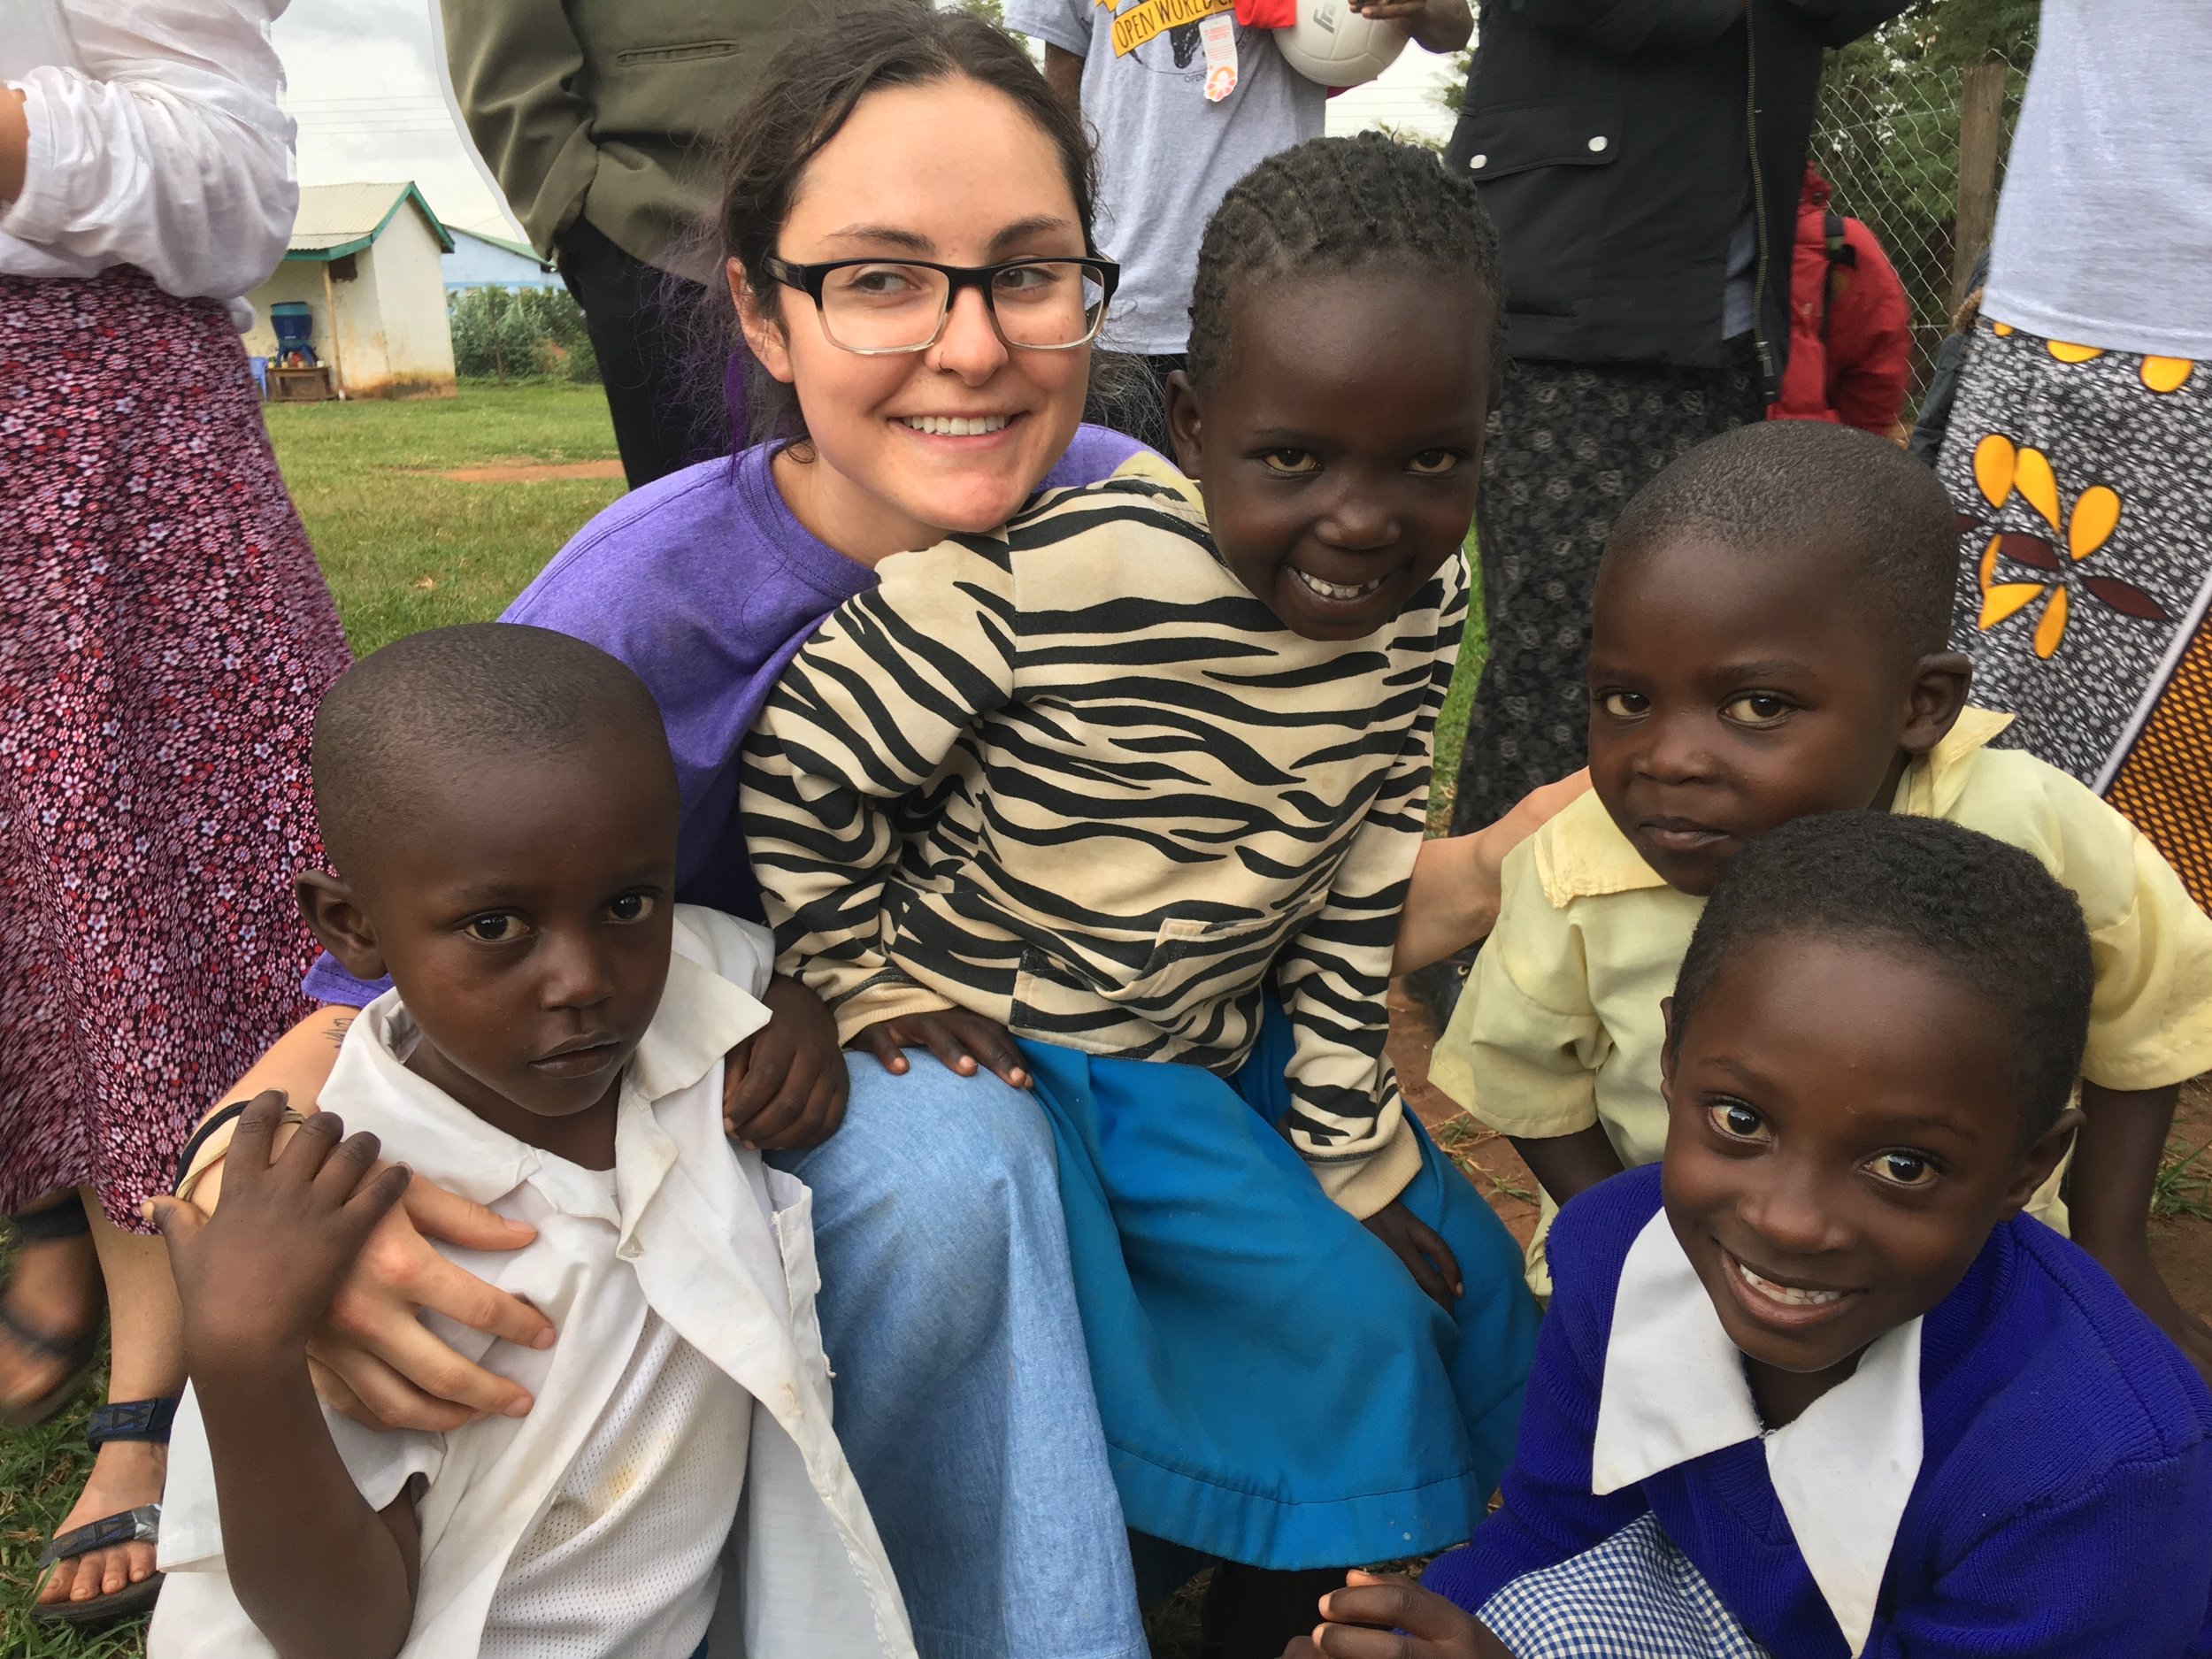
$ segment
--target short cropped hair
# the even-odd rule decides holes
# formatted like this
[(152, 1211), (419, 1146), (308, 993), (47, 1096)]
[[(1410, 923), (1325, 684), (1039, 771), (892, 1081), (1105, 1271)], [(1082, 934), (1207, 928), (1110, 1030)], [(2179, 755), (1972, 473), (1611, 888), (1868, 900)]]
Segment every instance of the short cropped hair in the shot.
[(1915, 656), (1943, 650), (1947, 641), (1960, 555), (1957, 515), (1932, 471), (1898, 445), (1855, 428), (1822, 422), (1777, 420), (1748, 425), (1700, 445), (1668, 467), (1634, 497), (1617, 522), (1605, 552), (1608, 562), (1638, 557), (1679, 541), (1694, 538), (1764, 558), (1813, 555), (1841, 566), (1842, 594), (1873, 616), (1903, 651)]
[(1218, 373), (1232, 350), (1232, 307), (1239, 288), (1288, 277), (1348, 271), (1380, 261), (1396, 268), (1425, 266), (1459, 276), (1492, 313), (1492, 361), (1504, 363), (1505, 287), (1495, 230), (1471, 183), (1452, 173), (1433, 151), (1371, 133), (1308, 140), (1259, 163), (1230, 188), (1202, 233), (1193, 289), (1187, 372), (1193, 385), (1203, 391)]
[(1868, 943), (1916, 957), (1980, 995), (2006, 1029), (2006, 1045), (2025, 1110), (2024, 1141), (2032, 1141), (2064, 1110), (2081, 1070), (2095, 979), (2088, 936), (2078, 901), (2028, 852), (1943, 820), (1862, 810), (1795, 818), (1754, 841), (1733, 858), (1706, 905), (1681, 966), (1674, 995), (1672, 1043), (1710, 988), (1724, 963), (1753, 939), (1793, 936)]
[(603, 650), (569, 634), (518, 624), (487, 623), (445, 627), (403, 637), (357, 663), (326, 693), (318, 710), (311, 752), (316, 806), (326, 849), (338, 872), (354, 878), (390, 825), (420, 810), (437, 787), (495, 763), (568, 753), (589, 742), (615, 740), (661, 756), (674, 795), (673, 768), (657, 704), (631, 669)]

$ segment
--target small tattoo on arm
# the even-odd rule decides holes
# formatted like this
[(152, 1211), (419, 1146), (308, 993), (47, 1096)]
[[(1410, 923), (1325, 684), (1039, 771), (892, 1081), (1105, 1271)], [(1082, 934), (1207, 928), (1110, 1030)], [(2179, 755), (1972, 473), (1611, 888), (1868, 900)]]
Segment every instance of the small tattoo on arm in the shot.
[(355, 1012), (350, 1011), (333, 1016), (331, 1023), (325, 1033), (326, 1040), (334, 1047), (341, 1047), (348, 1030), (357, 1017)]

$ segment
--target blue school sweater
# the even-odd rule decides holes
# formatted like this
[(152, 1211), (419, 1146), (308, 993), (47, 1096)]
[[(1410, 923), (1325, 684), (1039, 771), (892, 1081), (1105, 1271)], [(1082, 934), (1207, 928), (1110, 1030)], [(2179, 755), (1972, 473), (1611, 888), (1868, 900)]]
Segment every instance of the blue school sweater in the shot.
[[(1873, 1659), (2191, 1659), (2212, 1655), (2212, 1395), (2175, 1347), (2075, 1244), (2022, 1217), (1999, 1226), (1955, 1291), (1924, 1318), (1922, 1333), (1923, 1462), (1892, 1550), (1865, 1655)], [(1464, 1547), (1435, 1561), (1423, 1582), (1471, 1612), (1509, 1580), (1580, 1554), (1648, 1511), (1755, 1638), (1783, 1659), (1849, 1659), (1845, 1640), (1797, 1548), (1756, 1440), (1700, 1456), (1603, 1498), (1592, 1495), (1592, 1451), (1617, 1286), (1629, 1247), (1661, 1206), (1660, 1169), (1634, 1169), (1580, 1196), (1563, 1211), (1550, 1238), (1555, 1295), (1543, 1325), (1502, 1507)]]

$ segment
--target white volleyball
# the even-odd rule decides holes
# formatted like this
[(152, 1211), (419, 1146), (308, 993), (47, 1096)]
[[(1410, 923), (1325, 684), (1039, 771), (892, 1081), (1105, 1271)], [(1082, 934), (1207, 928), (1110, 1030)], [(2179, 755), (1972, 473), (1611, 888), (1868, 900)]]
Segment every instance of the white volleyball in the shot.
[(1374, 80), (1395, 59), (1410, 36), (1409, 27), (1397, 22), (1367, 19), (1351, 8), (1347, 0), (1299, 0), (1299, 20), (1291, 27), (1273, 31), (1274, 42), (1284, 58), (1301, 74), (1329, 88), (1348, 88)]

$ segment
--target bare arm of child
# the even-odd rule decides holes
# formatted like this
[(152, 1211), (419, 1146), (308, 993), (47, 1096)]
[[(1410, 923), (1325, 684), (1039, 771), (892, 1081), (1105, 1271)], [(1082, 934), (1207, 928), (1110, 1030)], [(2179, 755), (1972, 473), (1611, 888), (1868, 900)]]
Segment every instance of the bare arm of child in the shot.
[(1449, 1601), (1405, 1578), (1353, 1571), (1348, 1574), (1348, 1587), (1321, 1598), (1322, 1623), (1311, 1635), (1294, 1639), (1282, 1659), (1515, 1659), (1504, 1644), (1479, 1620)]
[(1085, 60), (1083, 56), (1048, 42), (1045, 45), (1043, 72), (1048, 86), (1066, 102), (1070, 108), (1080, 111), (1080, 85)]
[(380, 1219), (398, 1203), (408, 1180), (405, 1169), (378, 1164), (376, 1137), (363, 1133), (341, 1141), (343, 1126), (334, 1114), (318, 1113), (271, 1160), (284, 1099), (272, 1091), (257, 1095), (238, 1122), (227, 1204), (212, 1218), (173, 1197), (150, 1200), (147, 1212), (163, 1233), (183, 1309), (187, 1361), (210, 1443), (228, 1576), (242, 1607), (285, 1659), (388, 1659), (403, 1647), (411, 1621), (419, 1563), (413, 1505), (403, 1496), (380, 1513), (361, 1496), (336, 1449), (310, 1382), (305, 1342)]
[[(533, 1402), (521, 1386), (465, 1360), (419, 1323), (425, 1309), (524, 1347), (549, 1347), (554, 1329), (538, 1310), (451, 1263), (427, 1242), (434, 1238), (463, 1248), (504, 1251), (532, 1242), (535, 1231), (418, 1178), (408, 1184), (404, 1199), (378, 1223), (309, 1343), (311, 1370), (318, 1390), (333, 1409), (372, 1427), (449, 1431), (480, 1415), (523, 1415)], [(327, 1079), (357, 1009), (328, 1005), (317, 1010), (283, 1035), (221, 1099), (229, 1102), (272, 1090), (290, 1100), (312, 1102)], [(227, 1147), (236, 1126), (224, 1130), (196, 1162), (219, 1157), (193, 1190), (193, 1204), (211, 1214), (219, 1211)], [(294, 1130), (280, 1129), (275, 1144), (281, 1150)]]
[(2083, 1081), (2081, 1101), (2085, 1121), (2077, 1141), (2068, 1193), (2071, 1235), (2118, 1283), (2136, 1306), (2171, 1338), (2201, 1374), (2212, 1381), (2212, 1327), (2178, 1305), (2149, 1256), (2145, 1225), (2177, 1098), (2177, 1087), (2124, 1092)]
[(1624, 1166), (1601, 1126), (1594, 1125), (1570, 1134), (1540, 1138), (1509, 1137), (1509, 1141), (1555, 1203), (1563, 1205), (1586, 1189), (1622, 1171)]
[(1495, 823), (1466, 834), (1425, 841), (1417, 857), (1402, 915), (1392, 967), (1394, 977), (1415, 972), (1486, 938), (1496, 922), (1502, 898), (1502, 871), (1506, 856), (1532, 833), (1590, 787), (1587, 768), (1532, 791)]

